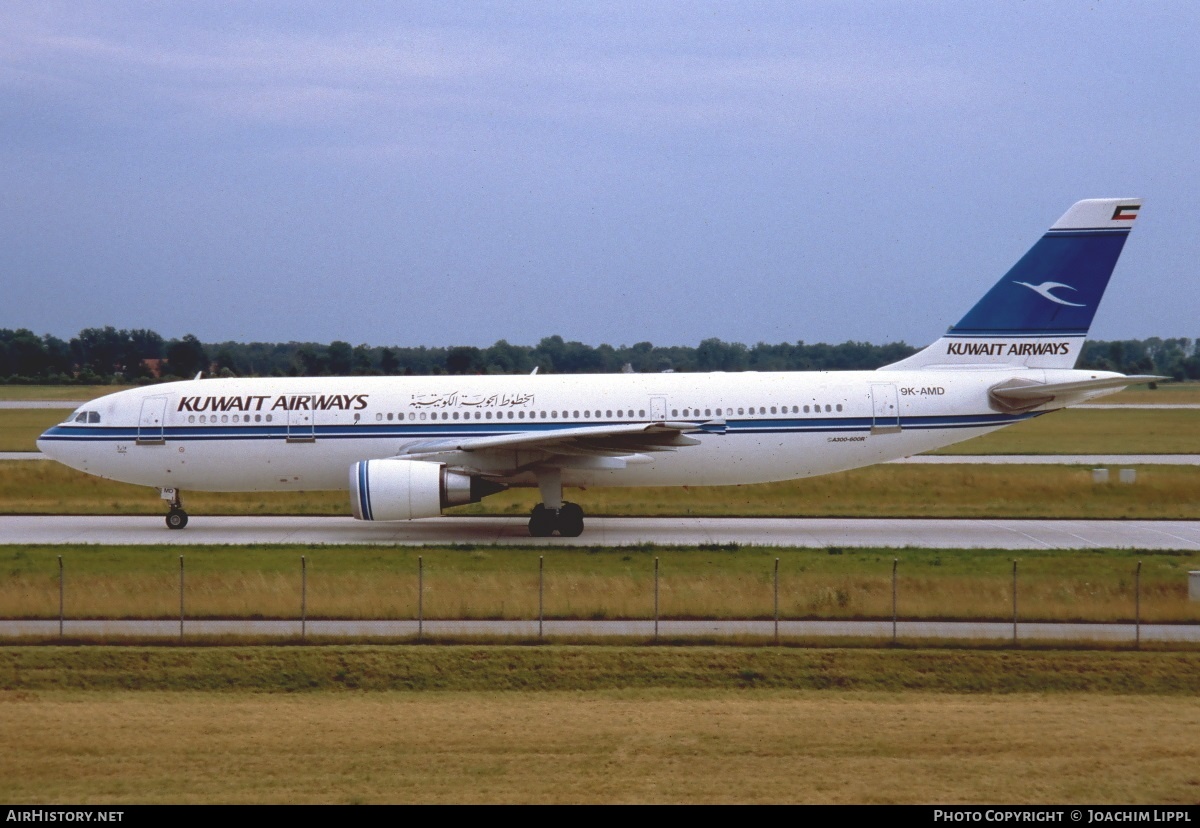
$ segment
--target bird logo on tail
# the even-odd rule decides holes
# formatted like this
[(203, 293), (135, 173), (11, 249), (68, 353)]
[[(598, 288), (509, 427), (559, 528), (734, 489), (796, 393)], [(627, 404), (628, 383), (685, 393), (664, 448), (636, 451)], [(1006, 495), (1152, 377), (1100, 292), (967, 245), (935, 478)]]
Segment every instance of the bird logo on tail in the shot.
[(1038, 285), (1020, 281), (1014, 281), (1014, 283), (1028, 288), (1047, 299), (1061, 305), (1073, 307), (1085, 307), (1084, 304), (1069, 302), (1053, 294), (1052, 290), (1056, 288), (1065, 288), (1071, 290), (1077, 290), (1067, 284), (1051, 281), (1046, 281)]

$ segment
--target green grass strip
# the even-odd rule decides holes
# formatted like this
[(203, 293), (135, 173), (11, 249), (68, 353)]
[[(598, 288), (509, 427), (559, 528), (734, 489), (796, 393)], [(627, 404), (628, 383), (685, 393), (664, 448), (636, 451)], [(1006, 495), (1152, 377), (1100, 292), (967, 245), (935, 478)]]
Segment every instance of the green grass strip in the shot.
[(1126, 694), (1192, 695), (1200, 691), (1200, 652), (1006, 651), (939, 649), (908, 650), (591, 646), (459, 646), (163, 647), (0, 647), (0, 691), (90, 690), (318, 692), (331, 691), (580, 691), (658, 688), (704, 690), (749, 688), (888, 691), (919, 690), (954, 693), (1091, 692)]

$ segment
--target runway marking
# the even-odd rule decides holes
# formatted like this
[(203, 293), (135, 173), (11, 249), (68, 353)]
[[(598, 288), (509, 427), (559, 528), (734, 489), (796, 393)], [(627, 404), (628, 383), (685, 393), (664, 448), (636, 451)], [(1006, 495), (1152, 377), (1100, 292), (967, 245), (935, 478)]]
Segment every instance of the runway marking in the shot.
[(1188, 544), (1193, 548), (1200, 548), (1200, 542), (1176, 535), (1157, 528), (1151, 528), (1150, 531), (1158, 533), (1179, 541)]
[(1039, 544), (1044, 548), (1050, 549), (1054, 547), (1050, 544), (1032, 535), (998, 521), (984, 521), (989, 525), (1001, 531), (1014, 533), (1022, 536), (1028, 539), (1034, 543)]

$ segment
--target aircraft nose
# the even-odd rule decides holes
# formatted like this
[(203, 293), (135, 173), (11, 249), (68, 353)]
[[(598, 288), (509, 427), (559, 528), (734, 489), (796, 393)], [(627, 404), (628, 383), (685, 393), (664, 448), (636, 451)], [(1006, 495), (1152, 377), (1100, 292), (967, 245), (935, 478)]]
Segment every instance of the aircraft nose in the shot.
[(39, 452), (53, 459), (57, 459), (55, 449), (58, 442), (49, 438), (55, 427), (52, 427), (41, 434), (36, 441), (36, 445)]

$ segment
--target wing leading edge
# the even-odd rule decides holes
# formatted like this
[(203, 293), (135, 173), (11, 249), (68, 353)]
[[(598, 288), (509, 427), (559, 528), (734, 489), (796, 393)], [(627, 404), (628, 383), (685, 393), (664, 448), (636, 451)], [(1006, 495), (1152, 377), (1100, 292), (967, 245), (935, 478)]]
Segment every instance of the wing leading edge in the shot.
[(686, 436), (688, 432), (723, 431), (724, 422), (712, 421), (705, 423), (666, 422), (576, 427), (542, 431), (530, 431), (461, 439), (424, 440), (407, 446), (398, 455), (410, 459), (427, 459), (472, 465), (472, 455), (516, 451), (541, 454), (546, 457), (557, 456), (629, 457), (650, 452), (662, 452), (699, 444), (699, 440)]

